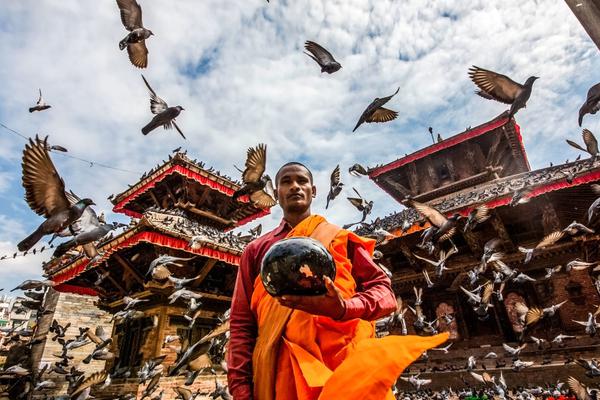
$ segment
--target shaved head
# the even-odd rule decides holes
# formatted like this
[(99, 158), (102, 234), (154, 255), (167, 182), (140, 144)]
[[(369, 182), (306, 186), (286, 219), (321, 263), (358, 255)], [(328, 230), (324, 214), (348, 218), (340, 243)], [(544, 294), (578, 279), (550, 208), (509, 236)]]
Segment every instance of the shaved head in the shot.
[(311, 171), (305, 165), (301, 163), (296, 161), (292, 161), (285, 164), (280, 167), (275, 176), (275, 183), (277, 187), (279, 185), (279, 181), (280, 173), (283, 169), (289, 166), (298, 166), (304, 168), (308, 173), (310, 180), (311, 185), (313, 182), (313, 176)]

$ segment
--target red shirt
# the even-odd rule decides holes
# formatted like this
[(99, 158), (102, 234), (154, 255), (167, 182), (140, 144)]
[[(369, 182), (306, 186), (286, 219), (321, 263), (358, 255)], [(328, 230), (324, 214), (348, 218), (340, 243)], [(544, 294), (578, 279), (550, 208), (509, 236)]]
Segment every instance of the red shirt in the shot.
[[(254, 315), (250, 308), (250, 301), (252, 296), (255, 280), (260, 271), (260, 263), (265, 253), (273, 244), (287, 236), (291, 229), (290, 225), (283, 219), (277, 228), (250, 243), (245, 249), (242, 255), (232, 300), (230, 322), (230, 338), (227, 358), (229, 390), (235, 400), (247, 400), (252, 399), (252, 356), (258, 330)], [(341, 320), (347, 320), (357, 318), (371, 321), (387, 315), (396, 310), (396, 302), (389, 277), (372, 260), (367, 250), (352, 242), (348, 242), (348, 254), (353, 266), (352, 275), (357, 284), (357, 293), (351, 298), (345, 300), (346, 311)]]

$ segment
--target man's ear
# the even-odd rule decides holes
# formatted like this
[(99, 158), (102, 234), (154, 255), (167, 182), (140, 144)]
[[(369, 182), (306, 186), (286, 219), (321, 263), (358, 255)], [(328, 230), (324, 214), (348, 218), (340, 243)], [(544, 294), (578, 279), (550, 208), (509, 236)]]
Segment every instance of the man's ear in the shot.
[(315, 185), (312, 185), (312, 197), (315, 198), (317, 194), (317, 190)]
[(274, 190), (274, 198), (277, 202), (278, 200), (278, 194), (277, 187), (275, 187)]

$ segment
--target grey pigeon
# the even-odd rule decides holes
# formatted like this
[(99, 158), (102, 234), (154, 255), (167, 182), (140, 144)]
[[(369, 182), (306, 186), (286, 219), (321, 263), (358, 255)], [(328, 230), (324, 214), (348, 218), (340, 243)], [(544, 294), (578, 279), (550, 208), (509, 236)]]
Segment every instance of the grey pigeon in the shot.
[(369, 174), (368, 173), (366, 169), (361, 165), (357, 163), (356, 163), (350, 167), (349, 170), (349, 174), (353, 176), (359, 177), (361, 175), (365, 176)]
[(395, 93), (389, 96), (382, 98), (376, 98), (365, 110), (362, 114), (353, 131), (354, 132), (359, 126), (365, 122), (369, 123), (376, 122), (387, 122), (395, 119), (398, 115), (397, 111), (390, 110), (383, 107), (387, 102), (399, 92), (399, 86)]
[(42, 141), (36, 136), (36, 142), (30, 139), (24, 150), (22, 161), (23, 176), (22, 180), (25, 191), (25, 198), (31, 209), (46, 219), (33, 233), (19, 243), (17, 247), (19, 251), (27, 251), (32, 247), (45, 235), (62, 231), (80, 218), (86, 207), (95, 204), (91, 199), (85, 198), (72, 205), (68, 201), (65, 191), (64, 182), (56, 170), (49, 156), (47, 149), (47, 138)]
[(148, 50), (145, 44), (145, 40), (152, 36), (153, 32), (143, 27), (142, 18), (142, 10), (136, 0), (116, 0), (120, 11), (121, 20), (126, 29), (130, 32), (126, 37), (119, 42), (119, 46), (120, 50), (127, 48), (129, 58), (132, 64), (139, 68), (146, 68), (148, 60)]
[(580, 127), (585, 114), (595, 114), (600, 108), (600, 83), (599, 83), (592, 86), (588, 91), (586, 100), (579, 110), (579, 116), (578, 121)]
[(340, 64), (334, 58), (329, 51), (328, 51), (320, 45), (314, 42), (310, 41), (306, 41), (305, 48), (309, 53), (305, 52), (311, 58), (318, 63), (321, 68), (321, 73), (326, 72), (330, 74), (335, 72), (342, 68)]
[(343, 229), (347, 229), (353, 225), (364, 222), (367, 216), (371, 213), (373, 206), (373, 201), (368, 201), (362, 197), (358, 191), (354, 187), (353, 189), (358, 196), (357, 198), (351, 197), (347, 197), (351, 204), (363, 213), (362, 218), (359, 222), (351, 224), (344, 225)]
[(175, 118), (179, 116), (180, 112), (185, 109), (180, 106), (169, 107), (167, 103), (162, 98), (158, 97), (143, 75), (142, 76), (143, 80), (150, 92), (150, 106), (151, 112), (155, 115), (151, 121), (145, 126), (141, 130), (144, 135), (146, 135), (161, 125), (166, 129), (171, 129), (173, 126), (183, 138), (186, 139), (181, 130), (175, 122)]
[(32, 113), (35, 111), (42, 111), (51, 108), (51, 106), (45, 103), (43, 99), (41, 89), (39, 89), (39, 97), (37, 101), (35, 106), (29, 108), (29, 112)]
[(477, 85), (480, 90), (475, 93), (486, 99), (492, 99), (507, 104), (511, 105), (508, 117), (509, 119), (516, 114), (519, 109), (524, 108), (531, 94), (533, 84), (539, 77), (532, 76), (528, 78), (524, 84), (519, 84), (508, 77), (504, 75), (475, 66), (472, 66), (469, 70), (469, 76), (473, 82)]
[(330, 177), (330, 188), (327, 197), (326, 210), (328, 207), (329, 203), (337, 197), (341, 192), (343, 184), (340, 179), (340, 169), (338, 164), (334, 169)]

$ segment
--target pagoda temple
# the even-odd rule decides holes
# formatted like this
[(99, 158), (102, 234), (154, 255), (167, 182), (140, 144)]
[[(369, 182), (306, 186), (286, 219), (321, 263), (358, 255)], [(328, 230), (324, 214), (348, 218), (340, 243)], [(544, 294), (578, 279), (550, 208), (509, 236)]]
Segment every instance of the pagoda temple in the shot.
[[(565, 236), (554, 244), (535, 251), (529, 264), (524, 262), (524, 255), (518, 248), (534, 248), (547, 234), (564, 228), (573, 221), (587, 223), (587, 209), (597, 197), (590, 185), (600, 181), (600, 159), (584, 159), (535, 170), (530, 169), (519, 126), (504, 114), (488, 122), (443, 140), (390, 163), (369, 169), (369, 177), (402, 206), (408, 198), (432, 206), (447, 216), (457, 213), (466, 217), (475, 208), (484, 205), (490, 209), (490, 219), (465, 233), (461, 225), (452, 240), (459, 252), (450, 257), (441, 278), (436, 278), (433, 266), (414, 256), (437, 260), (438, 256), (420, 248), (421, 234), (430, 225), (412, 208), (405, 208), (359, 230), (360, 234), (367, 235), (376, 228), (383, 228), (395, 236), (377, 247), (383, 254), (382, 263), (391, 271), (393, 288), (404, 304), (415, 308), (415, 288), (423, 288), (422, 307), (427, 321), (438, 320), (438, 331), (449, 331), (452, 345), (448, 352), (432, 351), (406, 371), (404, 375), (421, 373), (420, 378), (433, 379), (426, 388), (437, 389), (479, 385), (466, 370), (468, 356), (473, 355), (476, 360), (475, 373), (503, 374), (510, 387), (540, 385), (573, 375), (586, 383), (585, 369), (575, 364), (566, 365), (579, 358), (597, 357), (600, 341), (586, 334), (583, 327), (572, 320), (585, 321), (600, 302), (597, 281), (600, 267), (566, 271), (565, 264), (574, 259), (592, 262), (600, 261), (597, 234)], [(535, 279), (524, 283), (506, 281), (501, 300), (494, 294), (488, 319), (481, 321), (460, 287), (473, 289), (468, 272), (480, 265), (485, 243), (494, 238), (500, 239), (504, 264)], [(567, 300), (554, 316), (545, 318), (525, 331), (517, 319), (515, 304), (520, 302), (531, 307), (546, 307)], [(533, 366), (521, 370), (513, 369), (512, 358), (504, 352), (503, 343), (516, 347), (521, 341), (529, 344), (520, 354), (520, 360), (534, 361)], [(405, 315), (408, 334), (426, 334), (414, 328), (415, 317), (409, 310)], [(518, 190), (529, 200), (511, 207), (511, 201)], [(558, 344), (550, 342), (560, 333), (577, 337)], [(548, 278), (546, 268), (562, 265), (562, 269)], [(415, 389), (400, 379), (397, 386), (403, 390)], [(531, 336), (548, 341), (541, 348), (534, 343)], [(483, 358), (493, 351), (498, 358)], [(428, 286), (425, 269), (432, 282)], [(396, 326), (390, 333), (400, 334)], [(443, 317), (452, 315), (451, 321)]]
[[(271, 210), (255, 207), (245, 195), (233, 202), (232, 195), (242, 185), (197, 161), (189, 159), (184, 152), (178, 152), (165, 162), (142, 176), (140, 180), (122, 193), (109, 197), (114, 206), (113, 211), (133, 217), (129, 227), (122, 232), (97, 244), (98, 256), (88, 259), (79, 248), (51, 261), (44, 266), (47, 276), (55, 283), (54, 290), (98, 297), (96, 305), (102, 310), (114, 315), (125, 308), (124, 296), (143, 301), (134, 308), (144, 313), (142, 318), (115, 319), (112, 329), (114, 360), (107, 361), (105, 368), (109, 373), (129, 378), (114, 380), (109, 387), (110, 393), (95, 393), (96, 398), (110, 398), (111, 393), (122, 395), (129, 393), (139, 396), (143, 389), (135, 377), (138, 370), (148, 360), (165, 355), (164, 372), (160, 382), (160, 389), (183, 385), (184, 378), (167, 378), (167, 366), (172, 365), (177, 357), (176, 349), (163, 343), (167, 335), (178, 335), (193, 343), (214, 328), (225, 311), (229, 309), (241, 254), (248, 239), (232, 233), (232, 229), (268, 214)], [(171, 270), (174, 278), (196, 278), (186, 288), (200, 296), (200, 306), (191, 325), (185, 316), (189, 305), (182, 298), (172, 302), (169, 297), (175, 290), (173, 281), (148, 279), (150, 263), (162, 254), (186, 260)], [(188, 388), (192, 390), (214, 388), (214, 377), (198, 378)], [(174, 392), (170, 389), (163, 399), (173, 398)], [(225, 379), (221, 373), (219, 380)]]

